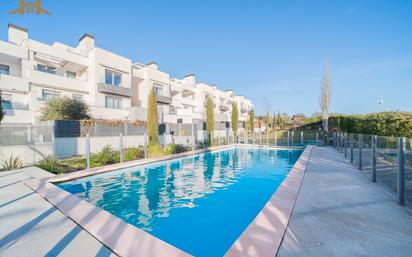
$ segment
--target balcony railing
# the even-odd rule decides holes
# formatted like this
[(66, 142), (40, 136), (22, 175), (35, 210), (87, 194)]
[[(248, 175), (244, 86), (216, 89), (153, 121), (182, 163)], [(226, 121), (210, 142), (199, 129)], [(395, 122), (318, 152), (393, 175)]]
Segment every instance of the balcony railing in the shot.
[(98, 92), (102, 93), (106, 93), (123, 96), (129, 97), (133, 94), (131, 94), (131, 90), (132, 89), (128, 88), (117, 86), (112, 85), (104, 83), (99, 83), (98, 86)]
[(169, 92), (165, 93), (167, 92), (157, 91), (156, 94), (157, 102), (159, 103), (166, 104), (170, 104), (172, 102), (172, 98)]
[(229, 109), (230, 108), (226, 105), (221, 105), (220, 104), (219, 109), (223, 111), (228, 111)]

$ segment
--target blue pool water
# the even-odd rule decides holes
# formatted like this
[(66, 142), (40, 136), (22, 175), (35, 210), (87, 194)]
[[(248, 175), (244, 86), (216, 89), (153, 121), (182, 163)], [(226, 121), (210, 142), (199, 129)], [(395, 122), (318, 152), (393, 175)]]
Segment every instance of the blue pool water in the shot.
[(193, 255), (205, 257), (223, 256), (230, 247), (243, 231), (253, 220), (286, 176), (300, 155), (302, 151), (273, 150), (253, 148), (234, 148), (227, 150), (207, 153), (160, 163), (130, 168), (58, 184), (58, 186), (107, 211), (127, 222), (147, 231), (157, 237)]

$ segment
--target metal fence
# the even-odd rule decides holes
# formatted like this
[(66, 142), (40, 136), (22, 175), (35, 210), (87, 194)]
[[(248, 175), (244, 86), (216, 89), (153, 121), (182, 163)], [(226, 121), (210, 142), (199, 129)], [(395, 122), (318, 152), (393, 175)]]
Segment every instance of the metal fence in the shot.
[(31, 165), (42, 159), (48, 155), (53, 154), (53, 140), (54, 142), (53, 126), (49, 125), (0, 125), (0, 159), (7, 158), (12, 156), (21, 158), (25, 165)]
[(399, 204), (404, 205), (405, 203), (412, 204), (412, 139), (401, 137), (393, 137), (359, 134), (352, 134), (335, 132), (333, 135), (333, 144), (339, 152), (343, 153), (345, 157), (359, 169), (368, 175), (373, 182), (378, 182), (382, 184), (395, 194)]
[(275, 131), (271, 131), (268, 133), (241, 133), (237, 138), (236, 142), (255, 145), (262, 145), (278, 147), (289, 147), (294, 146), (301, 147), (307, 145), (317, 145), (322, 143), (321, 140), (322, 137), (320, 132), (313, 130), (304, 131), (292, 130), (277, 130)]

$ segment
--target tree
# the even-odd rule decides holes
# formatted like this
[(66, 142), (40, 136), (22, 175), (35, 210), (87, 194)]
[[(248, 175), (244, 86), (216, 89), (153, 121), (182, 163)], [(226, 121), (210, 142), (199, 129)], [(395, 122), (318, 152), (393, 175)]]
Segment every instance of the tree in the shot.
[(277, 125), (277, 122), (276, 113), (274, 112), (272, 120), (272, 129), (275, 130)]
[(148, 96), (147, 120), (147, 126), (148, 140), (149, 146), (159, 145), (158, 144), (158, 116), (157, 105), (157, 101), (155, 93), (154, 88), (152, 88)]
[(89, 119), (90, 117), (88, 114), (88, 106), (84, 101), (76, 99), (72, 99), (68, 97), (63, 97), (59, 98), (49, 99), (41, 109), (41, 115), (40, 119), (43, 121), (54, 120), (76, 120)]
[(283, 120), (281, 116), (280, 111), (278, 111), (277, 117), (276, 122), (277, 120), (277, 124), (276, 125), (281, 129), (283, 129)]
[(331, 95), (330, 94), (330, 83), (328, 67), (328, 63), (325, 64), (325, 65), (321, 88), (319, 103), (321, 109), (322, 115), (322, 124), (325, 131), (328, 131), (328, 126), (329, 108)]
[(0, 122), (1, 122), (4, 116), (4, 115), (1, 99), (1, 90), (0, 93)]
[(233, 133), (236, 135), (238, 130), (238, 110), (237, 103), (233, 103), (232, 106), (232, 112), (231, 116), (232, 128)]
[(254, 125), (255, 122), (254, 117), (255, 119), (254, 114), (254, 110), (253, 108), (250, 112), (250, 116), (249, 120), (250, 122), (251, 132), (254, 133), (254, 129), (255, 125), (254, 127), (255, 123)]
[(269, 131), (270, 120), (269, 113), (267, 112), (265, 120), (266, 129), (266, 133), (270, 132)]
[(213, 101), (211, 97), (210, 96), (207, 100), (206, 118), (206, 122), (207, 136), (210, 143), (211, 145), (212, 141), (212, 137), (211, 137), (214, 130), (214, 105)]

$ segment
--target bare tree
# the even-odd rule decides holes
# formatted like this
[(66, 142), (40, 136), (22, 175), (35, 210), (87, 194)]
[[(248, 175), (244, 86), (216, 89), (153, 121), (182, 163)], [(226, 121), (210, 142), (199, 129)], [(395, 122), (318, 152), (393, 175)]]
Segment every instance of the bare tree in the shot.
[(319, 103), (321, 109), (322, 115), (322, 124), (325, 131), (328, 131), (328, 127), (329, 109), (330, 101), (331, 97), (330, 88), (329, 67), (328, 62), (326, 62), (325, 66), (324, 71), (321, 88)]

